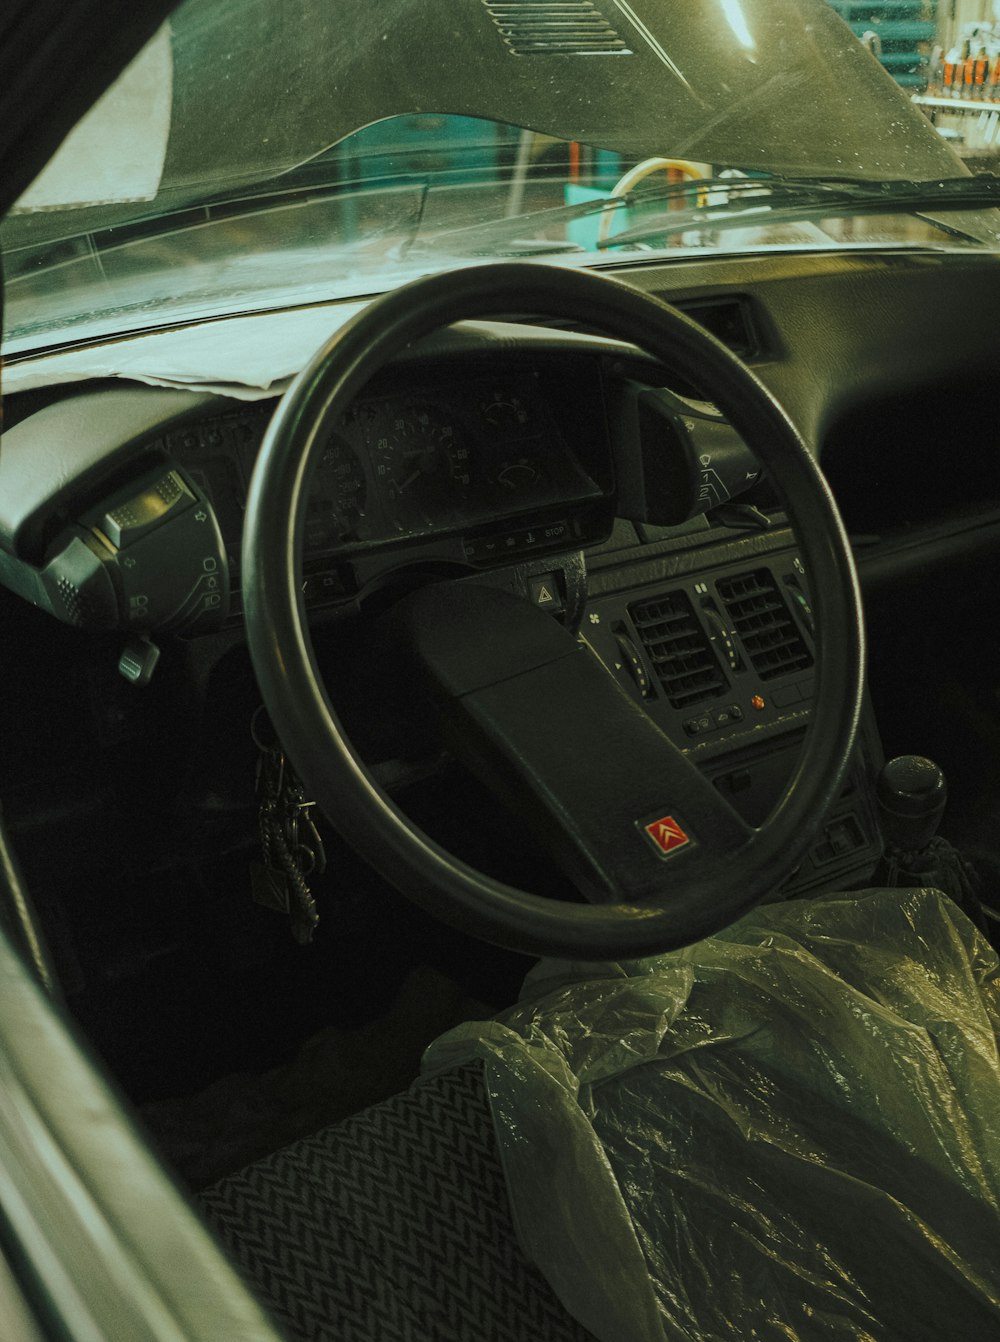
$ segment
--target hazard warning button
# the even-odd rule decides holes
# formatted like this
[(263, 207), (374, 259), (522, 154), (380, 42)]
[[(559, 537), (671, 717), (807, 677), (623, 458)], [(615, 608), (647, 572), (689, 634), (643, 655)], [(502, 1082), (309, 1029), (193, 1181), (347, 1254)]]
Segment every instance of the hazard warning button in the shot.
[(529, 592), (532, 602), (541, 608), (550, 612), (561, 612), (564, 608), (559, 585), (555, 573), (545, 573), (529, 580)]
[(668, 815), (644, 826), (644, 830), (661, 855), (666, 856), (691, 842), (690, 836), (686, 833), (674, 817)]

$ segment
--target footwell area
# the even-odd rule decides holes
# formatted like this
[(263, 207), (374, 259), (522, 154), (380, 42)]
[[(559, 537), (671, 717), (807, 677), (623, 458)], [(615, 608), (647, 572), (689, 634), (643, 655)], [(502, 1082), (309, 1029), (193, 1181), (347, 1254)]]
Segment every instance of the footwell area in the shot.
[(239, 1072), (220, 1078), (197, 1095), (150, 1102), (141, 1107), (141, 1117), (165, 1161), (191, 1189), (202, 1188), (260, 1158), (405, 1090), (419, 1073), (420, 1058), (429, 1041), (461, 1022), (487, 1018), (493, 1013), (488, 1005), (469, 996), (457, 982), (429, 966), (419, 966), (409, 973), (385, 1013), (355, 1029), (329, 1025), (302, 1044), (291, 1061), (263, 1073)]
[(70, 917), (63, 917), (55, 946), (71, 1012), (142, 1119), (169, 1164), (191, 1187), (198, 1187), (302, 1135), (403, 1090), (418, 1075), (421, 1053), (431, 1040), (461, 1021), (485, 1018), (515, 999), (530, 960), (468, 939), (437, 922), (378, 880), (345, 848), (332, 842), (329, 869), (315, 889), (322, 918), (313, 943), (303, 946), (292, 938), (287, 917), (252, 903), (248, 868), (254, 849), (198, 866), (80, 891)]

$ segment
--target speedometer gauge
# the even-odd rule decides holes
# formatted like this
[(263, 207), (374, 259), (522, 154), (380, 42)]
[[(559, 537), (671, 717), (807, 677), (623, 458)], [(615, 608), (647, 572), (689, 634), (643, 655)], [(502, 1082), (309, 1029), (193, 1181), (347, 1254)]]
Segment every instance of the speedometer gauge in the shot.
[(472, 483), (471, 457), (469, 448), (451, 420), (431, 407), (397, 409), (391, 410), (375, 443), (376, 470), (383, 487), (386, 510), (392, 523), (401, 531), (459, 521)]

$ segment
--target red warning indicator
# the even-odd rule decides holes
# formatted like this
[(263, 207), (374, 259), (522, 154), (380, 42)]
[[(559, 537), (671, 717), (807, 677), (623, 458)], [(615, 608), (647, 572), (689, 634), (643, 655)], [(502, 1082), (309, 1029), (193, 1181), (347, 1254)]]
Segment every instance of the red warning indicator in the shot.
[(663, 854), (667, 854), (689, 843), (691, 839), (672, 816), (666, 816), (644, 827), (645, 831), (656, 846)]

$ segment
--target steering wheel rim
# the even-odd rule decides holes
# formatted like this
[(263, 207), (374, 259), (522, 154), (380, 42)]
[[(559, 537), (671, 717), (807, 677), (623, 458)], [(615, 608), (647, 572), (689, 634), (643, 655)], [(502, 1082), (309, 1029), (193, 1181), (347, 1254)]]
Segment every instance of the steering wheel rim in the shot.
[[(850, 547), (829, 488), (805, 445), (778, 402), (735, 355), (681, 312), (609, 277), (522, 261), (472, 267), (425, 277), (374, 300), (327, 341), (284, 394), (265, 436), (248, 493), (242, 562), (247, 640), (260, 691), (279, 738), (305, 787), (343, 838), (383, 877), (430, 912), (475, 937), (531, 954), (553, 954), (580, 959), (628, 958), (671, 950), (719, 930), (753, 907), (802, 859), (843, 782), (859, 721), (864, 671), (864, 635), (859, 591)], [(525, 311), (583, 324), (641, 348), (686, 380), (703, 387), (758, 456), (786, 507), (811, 580), (817, 619), (817, 682), (812, 717), (793, 773), (782, 798), (741, 850), (712, 872), (711, 898), (706, 898), (706, 858), (664, 864), (665, 896), (643, 904), (580, 904), (557, 902), (507, 885), (466, 865), (419, 830), (377, 784), (349, 741), (324, 686), (312, 644), (299, 575), (310, 475), (334, 425), (377, 370), (417, 340), (457, 321), (498, 316)]]

